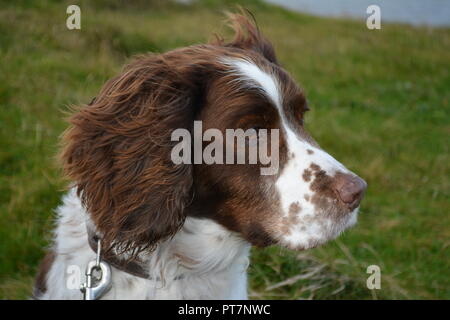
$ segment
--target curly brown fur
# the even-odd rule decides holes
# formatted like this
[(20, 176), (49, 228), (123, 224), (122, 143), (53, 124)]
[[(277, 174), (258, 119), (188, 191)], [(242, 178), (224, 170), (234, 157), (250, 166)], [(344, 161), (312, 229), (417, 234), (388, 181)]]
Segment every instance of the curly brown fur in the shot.
[(273, 49), (247, 17), (240, 15), (229, 15), (236, 35), (232, 42), (193, 46), (160, 54), (149, 54), (140, 56), (127, 66), (120, 75), (108, 81), (90, 104), (81, 107), (69, 119), (71, 126), (64, 134), (61, 157), (66, 175), (76, 184), (78, 192), (94, 223), (103, 236), (103, 244), (107, 250), (131, 251), (135, 253), (152, 247), (159, 241), (174, 235), (184, 223), (185, 209), (193, 197), (192, 187), (193, 183), (192, 166), (184, 164), (176, 165), (170, 160), (170, 151), (176, 143), (170, 140), (173, 129), (182, 128), (190, 130), (196, 114), (201, 106), (209, 80), (224, 70), (218, 59), (226, 55), (242, 56), (241, 50), (253, 50), (276, 62)]

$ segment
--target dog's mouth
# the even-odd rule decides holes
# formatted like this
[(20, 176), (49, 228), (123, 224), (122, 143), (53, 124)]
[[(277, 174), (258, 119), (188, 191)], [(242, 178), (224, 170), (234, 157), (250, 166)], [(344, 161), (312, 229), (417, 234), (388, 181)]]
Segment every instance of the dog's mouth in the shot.
[(276, 238), (276, 243), (281, 246), (285, 247), (289, 249), (298, 251), (310, 249), (317, 247), (335, 239), (346, 230), (354, 226), (357, 222), (359, 206), (346, 214), (336, 217), (335, 212), (328, 212), (325, 214), (310, 215), (306, 214), (293, 220), (291, 224), (283, 224), (279, 231), (281, 233)]

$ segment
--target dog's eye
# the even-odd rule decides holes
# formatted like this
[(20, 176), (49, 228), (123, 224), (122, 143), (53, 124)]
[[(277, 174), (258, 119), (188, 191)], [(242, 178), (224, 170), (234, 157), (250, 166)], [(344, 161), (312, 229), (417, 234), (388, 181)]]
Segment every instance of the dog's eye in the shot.
[(259, 130), (263, 128), (262, 127), (256, 126), (249, 128), (253, 130), (254, 130), (254, 134), (253, 132), (250, 137), (249, 135), (246, 139), (246, 144), (251, 147), (253, 146), (257, 146), (257, 145), (259, 138)]
[(255, 130), (258, 135), (259, 131), (259, 130), (264, 129), (260, 126), (255, 126), (251, 128), (251, 129)]
[(250, 138), (250, 142), (252, 141), (254, 142), (258, 140), (259, 138), (259, 133), (261, 129), (264, 129), (260, 126), (254, 126), (249, 129), (255, 130), (254, 131), (254, 135), (253, 133)]

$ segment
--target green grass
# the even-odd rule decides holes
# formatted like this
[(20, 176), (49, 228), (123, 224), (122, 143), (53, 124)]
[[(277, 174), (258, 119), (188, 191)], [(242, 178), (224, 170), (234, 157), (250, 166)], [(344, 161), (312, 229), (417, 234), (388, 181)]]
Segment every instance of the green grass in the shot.
[[(369, 31), (363, 22), (313, 17), (250, 1), (246, 2), (256, 17), (261, 29), (274, 43), (280, 60), (307, 92), (312, 109), (307, 118), (307, 128), (323, 147), (351, 169), (367, 180), (369, 188), (362, 207), (358, 225), (334, 242), (307, 252), (292, 252), (278, 248), (254, 250), (250, 270), (250, 290), (252, 298), (272, 298), (359, 299), (450, 298), (449, 265), (450, 226), (448, 217), (450, 194), (449, 146), (450, 122), (450, 29), (435, 29), (383, 23), (382, 30)], [(132, 6), (121, 0), (121, 7), (105, 2), (81, 1), (82, 31), (70, 31), (65, 28), (66, 6), (75, 2), (41, 1), (17, 1), (0, 4), (0, 299), (28, 298), (37, 265), (50, 241), (54, 209), (59, 203), (64, 187), (60, 171), (54, 162), (59, 136), (66, 126), (64, 112), (69, 104), (86, 103), (92, 99), (106, 80), (118, 72), (133, 54), (149, 51), (161, 52), (181, 46), (205, 42), (212, 32), (222, 32), (222, 9), (230, 8), (231, 2), (208, 1), (198, 5), (169, 5), (157, 0), (146, 8), (143, 1), (135, 1)], [(374, 291), (366, 289), (366, 267), (372, 264), (380, 265), (382, 273), (382, 289)], [(282, 285), (287, 278), (293, 283)]]

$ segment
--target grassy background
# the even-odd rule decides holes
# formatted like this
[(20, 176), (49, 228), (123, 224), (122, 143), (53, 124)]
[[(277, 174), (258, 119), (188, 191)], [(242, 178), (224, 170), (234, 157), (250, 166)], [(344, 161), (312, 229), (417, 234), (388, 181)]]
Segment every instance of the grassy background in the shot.
[[(450, 76), (450, 29), (433, 29), (383, 23), (382, 30), (368, 31), (364, 22), (313, 17), (295, 13), (254, 1), (246, 1), (245, 5), (254, 13), (262, 30), (274, 43), (280, 60), (306, 90), (312, 107), (306, 125), (323, 147), (338, 159), (367, 180), (370, 187), (363, 203), (358, 225), (337, 240), (321, 248), (299, 253), (276, 248), (254, 250), (250, 272), (251, 298), (272, 298), (359, 299), (450, 298), (449, 271), (449, 190)], [(59, 203), (64, 187), (53, 157), (58, 148), (58, 137), (66, 126), (63, 111), (71, 104), (90, 102), (106, 80), (118, 72), (133, 54), (149, 51), (161, 52), (181, 46), (205, 42), (212, 32), (222, 32), (222, 10), (232, 7), (232, 2), (206, 1), (192, 6), (143, 1), (111, 3), (105, 1), (19, 1), (0, 3), (0, 299), (28, 298), (37, 265), (44, 253), (53, 223), (53, 210)], [(80, 4), (82, 12), (82, 31), (70, 31), (65, 28), (66, 6), (75, 3)], [(372, 264), (380, 265), (382, 273), (382, 289), (374, 291), (366, 289), (366, 267)]]

